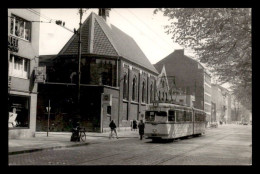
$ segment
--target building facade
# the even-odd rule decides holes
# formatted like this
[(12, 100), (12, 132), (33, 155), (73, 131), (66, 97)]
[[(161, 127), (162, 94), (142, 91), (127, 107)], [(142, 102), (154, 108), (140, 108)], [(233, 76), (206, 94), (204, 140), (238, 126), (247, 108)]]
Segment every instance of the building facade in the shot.
[(212, 84), (212, 89), (211, 87), (212, 93), (211, 91), (212, 99), (212, 120), (210, 121), (215, 122), (220, 122), (231, 123), (231, 95), (229, 91), (221, 86), (216, 84)]
[[(9, 138), (31, 137), (35, 136), (36, 124), (37, 91), (37, 85), (34, 81), (34, 68), (38, 66), (39, 48), (39, 22), (32, 22), (35, 21), (39, 21), (39, 17), (30, 11), (26, 9), (8, 9), (8, 78), (9, 82), (8, 87), (8, 111), (9, 117), (8, 121), (9, 133)], [(31, 9), (37, 12), (40, 11), (37, 9)]]
[[(176, 50), (172, 53), (164, 58), (154, 65), (157, 70), (160, 71), (164, 65), (167, 75), (174, 78), (174, 83), (169, 83), (170, 89), (177, 89), (182, 91), (186, 96), (194, 96), (196, 101), (192, 102), (194, 107), (200, 109), (204, 110), (207, 115), (206, 121), (210, 121), (211, 109), (211, 87), (210, 83), (211, 79), (210, 75), (206, 72), (205, 68), (197, 61), (185, 55), (184, 54), (184, 49)], [(192, 103), (189, 100), (188, 103)]]
[(204, 71), (204, 110), (206, 113), (207, 117), (207, 121), (210, 122), (211, 122), (212, 114), (211, 116), (212, 112), (211, 114), (212, 108), (211, 109), (212, 105), (211, 107), (212, 102), (211, 89), (211, 76), (206, 71), (205, 69)]
[[(82, 126), (86, 127), (88, 131), (104, 132), (109, 130), (109, 124), (112, 119), (120, 129), (130, 129), (130, 124), (133, 119), (139, 120), (143, 118), (146, 105), (155, 97), (156, 81), (158, 73), (141, 50), (133, 39), (115, 26), (109, 23), (109, 9), (99, 9), (99, 15), (91, 13), (83, 23), (81, 31), (81, 67), (80, 94), (80, 121)], [(48, 56), (41, 56), (39, 64), (47, 66), (47, 79), (45, 84), (40, 84), (39, 88), (37, 124), (37, 130), (46, 130), (46, 118), (44, 109), (48, 101), (51, 100), (53, 104), (51, 114), (51, 122), (53, 126), (53, 131), (70, 131), (70, 122), (75, 115), (72, 112), (73, 108), (73, 104), (76, 100), (78, 76), (78, 46), (79, 34), (74, 34), (61, 50), (58, 55)], [(108, 103), (105, 99), (109, 99)]]

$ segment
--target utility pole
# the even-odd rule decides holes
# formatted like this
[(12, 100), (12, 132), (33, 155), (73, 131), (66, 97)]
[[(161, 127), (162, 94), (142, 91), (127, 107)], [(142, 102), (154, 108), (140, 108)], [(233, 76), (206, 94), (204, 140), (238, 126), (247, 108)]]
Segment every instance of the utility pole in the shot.
[(82, 22), (83, 10), (81, 7), (79, 10), (80, 17), (79, 30), (78, 34), (79, 38), (78, 45), (78, 99), (77, 97), (78, 101), (78, 106), (80, 102), (80, 88), (81, 72), (81, 30)]
[(48, 119), (47, 132), (47, 138), (48, 136), (49, 131), (49, 127), (50, 113), (50, 109), (51, 109), (50, 105), (50, 101), (49, 99), (49, 104), (47, 108), (46, 106), (46, 108), (48, 112)]

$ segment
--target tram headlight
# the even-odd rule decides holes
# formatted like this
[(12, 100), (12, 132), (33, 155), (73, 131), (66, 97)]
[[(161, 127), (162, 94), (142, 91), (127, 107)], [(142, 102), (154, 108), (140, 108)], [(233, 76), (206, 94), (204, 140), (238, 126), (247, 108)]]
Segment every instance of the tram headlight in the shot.
[(153, 129), (153, 133), (156, 133), (157, 131), (157, 129)]

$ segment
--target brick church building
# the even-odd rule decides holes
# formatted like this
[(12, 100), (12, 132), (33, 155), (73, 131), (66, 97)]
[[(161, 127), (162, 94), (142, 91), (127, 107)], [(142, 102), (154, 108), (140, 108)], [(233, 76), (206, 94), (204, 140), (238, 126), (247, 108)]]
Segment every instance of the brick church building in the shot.
[[(108, 130), (109, 121), (114, 120), (119, 129), (128, 129), (133, 119), (139, 120), (143, 117), (146, 105), (155, 99), (156, 86), (158, 73), (153, 65), (149, 61), (132, 37), (128, 35), (113, 25), (109, 23), (109, 9), (99, 9), (99, 15), (92, 12), (82, 24), (81, 35), (81, 65), (80, 98), (80, 121), (81, 125), (87, 128), (87, 131), (103, 132)], [(71, 121), (74, 117), (73, 112), (73, 107), (77, 97), (77, 89), (76, 89), (78, 66), (78, 42), (79, 38), (78, 34), (74, 34), (57, 55), (40, 57), (40, 65), (46, 66), (47, 76), (46, 82), (39, 85), (38, 91), (37, 120), (37, 131), (46, 131), (46, 116), (46, 107), (49, 100), (51, 104), (50, 123), (50, 131), (70, 131), (71, 127)], [(104, 100), (104, 96), (109, 97)], [(107, 99), (112, 101), (107, 102)]]

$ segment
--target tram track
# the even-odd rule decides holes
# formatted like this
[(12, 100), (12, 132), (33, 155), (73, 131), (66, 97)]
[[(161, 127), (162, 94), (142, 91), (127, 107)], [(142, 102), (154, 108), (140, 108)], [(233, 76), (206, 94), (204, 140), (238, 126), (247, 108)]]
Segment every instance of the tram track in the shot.
[(209, 146), (207, 145), (210, 145), (214, 143), (216, 142), (214, 141), (219, 141), (231, 135), (232, 134), (228, 134), (226, 135), (221, 137), (212, 142), (212, 141), (209, 143), (205, 143), (201, 144), (197, 147), (193, 148), (192, 149), (187, 151), (183, 153), (181, 153), (177, 155), (176, 155), (173, 157), (163, 160), (159, 162), (152, 163), (151, 165), (160, 165), (166, 162), (174, 159), (180, 157), (185, 157), (185, 155), (191, 153), (189, 152), (194, 152), (194, 151), (204, 148)]

